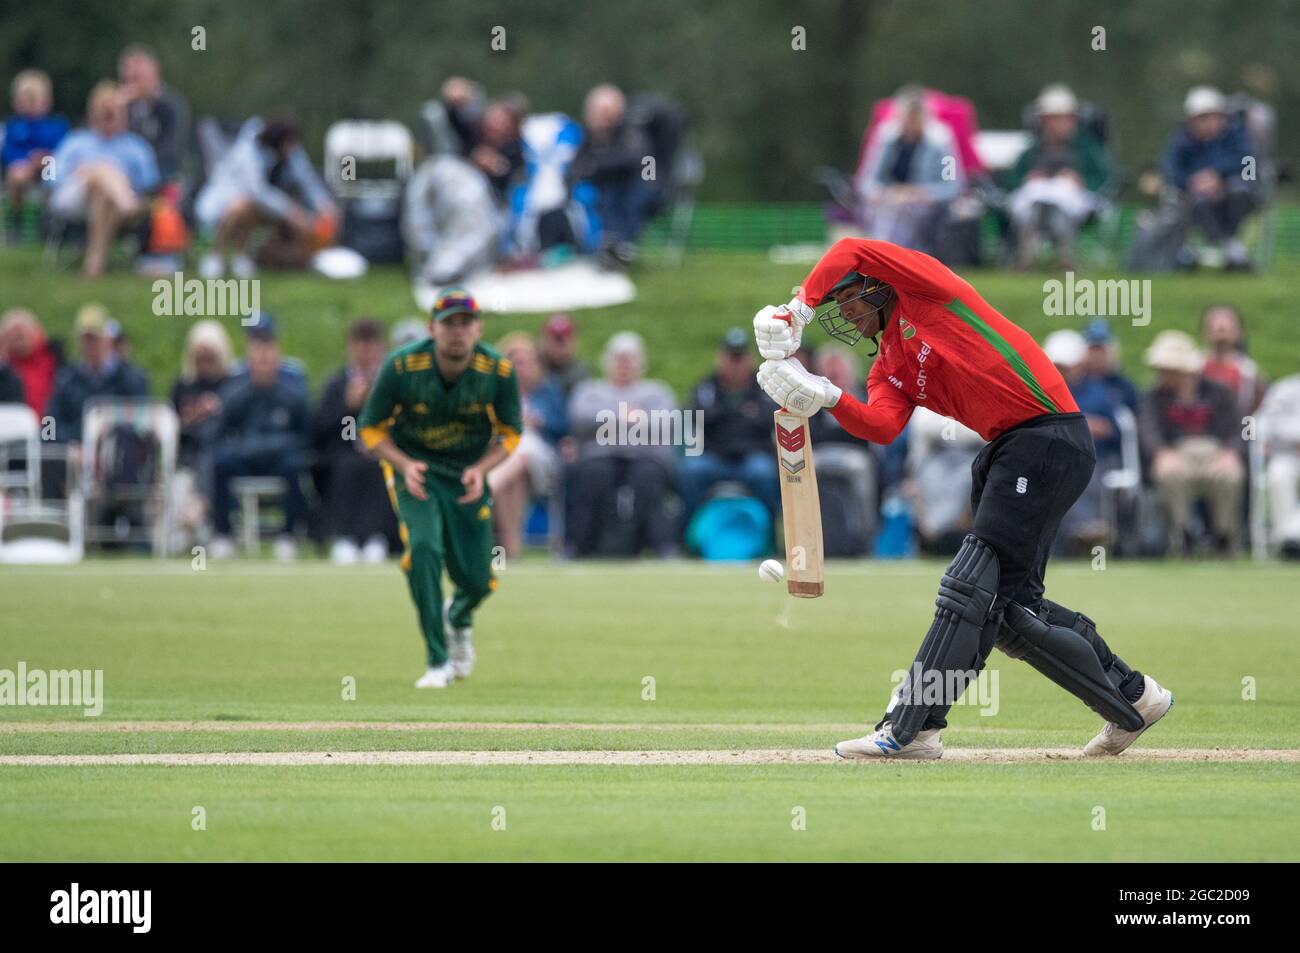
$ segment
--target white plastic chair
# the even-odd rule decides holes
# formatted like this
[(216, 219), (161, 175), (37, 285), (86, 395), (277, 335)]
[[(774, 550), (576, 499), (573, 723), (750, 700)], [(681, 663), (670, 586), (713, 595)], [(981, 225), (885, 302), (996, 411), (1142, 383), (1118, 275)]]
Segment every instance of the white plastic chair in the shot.
[(1112, 541), (1119, 536), (1119, 498), (1134, 498), (1141, 488), (1141, 465), (1138, 429), (1135, 414), (1126, 406), (1121, 404), (1115, 410), (1114, 414), (1120, 438), (1120, 466), (1102, 475), (1102, 486), (1103, 518), (1109, 528)]
[[(331, 192), (340, 199), (398, 199), (414, 168), (414, 144), (411, 134), (402, 123), (391, 120), (345, 120), (334, 123), (327, 129), (324, 145), (324, 175)], [(344, 159), (352, 160), (353, 177), (344, 178)]]
[(1252, 557), (1257, 561), (1266, 561), (1270, 555), (1271, 543), (1268, 522), (1269, 497), (1267, 471), (1267, 436), (1265, 419), (1261, 416), (1256, 418), (1256, 430), (1253, 440), (1249, 441), (1247, 451), (1250, 486), (1250, 528)]
[[(120, 491), (108, 491), (98, 471), (100, 445), (116, 424), (126, 422), (146, 429), (156, 438), (159, 452), (157, 467), (151, 484), (130, 494), (133, 498), (145, 500), (154, 515), (146, 538), (156, 556), (167, 555), (173, 538), (172, 530), (175, 520), (173, 495), (170, 491), (175, 472), (180, 428), (178, 417), (169, 403), (144, 399), (99, 399), (89, 403), (83, 411), (81, 489), (88, 507), (98, 504), (108, 495), (124, 496)], [(120, 538), (87, 521), (87, 538), (93, 541), (115, 540)]]
[[(0, 404), (0, 493), (15, 489), (25, 489), (29, 500), (36, 500), (40, 497), (41, 475), (41, 455), (40, 422), (34, 411), (26, 404)], [(12, 448), (17, 444), (23, 445), (23, 456), (24, 468), (20, 471), (11, 471), (8, 464), (13, 457)]]

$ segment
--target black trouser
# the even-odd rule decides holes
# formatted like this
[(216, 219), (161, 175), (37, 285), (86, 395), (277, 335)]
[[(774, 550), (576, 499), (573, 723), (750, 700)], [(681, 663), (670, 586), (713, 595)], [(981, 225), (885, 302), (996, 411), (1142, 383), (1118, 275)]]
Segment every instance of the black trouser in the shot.
[[(982, 639), (974, 669), (980, 671), (995, 641), (991, 636), (997, 632), (997, 618), (1006, 602), (1012, 600), (1032, 613), (1047, 612), (1059, 618), (1071, 614), (1069, 609), (1043, 600), (1045, 570), (1061, 520), (1088, 485), (1096, 462), (1095, 449), (1085, 417), (1080, 413), (1045, 415), (1025, 422), (997, 437), (981, 450), (972, 465), (972, 533), (995, 550), (1000, 566), (999, 595), (987, 630), (989, 638)], [(1124, 692), (1131, 695), (1141, 681), (1141, 673), (1132, 673), (1098, 636), (1089, 641), (1106, 671), (1121, 667), (1125, 676)], [(921, 730), (945, 727), (949, 704), (933, 705)], [(1070, 624), (1064, 619), (1052, 618), (1054, 624)]]
[(1258, 204), (1256, 191), (1247, 184), (1231, 180), (1225, 183), (1223, 194), (1215, 197), (1196, 196), (1189, 199), (1190, 213), (1193, 224), (1200, 228), (1208, 241), (1216, 243), (1235, 237), (1242, 223)]
[(326, 464), (329, 474), (328, 489), (325, 496), (326, 537), (350, 540), (361, 546), (374, 536), (383, 536), (392, 548), (398, 537), (397, 519), (385, 485), (383, 472), (374, 460), (349, 448), (331, 455)]
[(972, 465), (972, 533), (990, 545), (998, 554), (1001, 570), (1000, 596), (1005, 600), (1013, 600), (1032, 612), (1037, 610), (1043, 597), (1045, 568), (1062, 519), (1087, 487), (1097, 460), (1086, 417), (1076, 413), (1049, 415), (1031, 419), (997, 437), (981, 450)]
[[(646, 545), (660, 553), (671, 547), (676, 539), (675, 530), (665, 511), (665, 503), (672, 484), (672, 474), (661, 458), (646, 455), (623, 457), (600, 455), (580, 459), (574, 470), (573, 502), (569, 523), (569, 537), (577, 556), (636, 556)], [(630, 491), (623, 503), (631, 503), (630, 513), (620, 502), (620, 487)]]

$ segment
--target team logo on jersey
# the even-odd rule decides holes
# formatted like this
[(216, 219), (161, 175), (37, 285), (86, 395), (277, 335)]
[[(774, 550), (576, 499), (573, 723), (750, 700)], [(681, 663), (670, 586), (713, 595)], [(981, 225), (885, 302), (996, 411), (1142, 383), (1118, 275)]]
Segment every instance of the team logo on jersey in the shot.
[(916, 335), (916, 327), (912, 324), (904, 319), (900, 318), (899, 321), (900, 332), (903, 340), (909, 340)]
[(1018, 495), (1023, 495), (1027, 492), (1028, 486), (1028, 482), (1026, 477), (1022, 476), (1017, 478), (1015, 487)]

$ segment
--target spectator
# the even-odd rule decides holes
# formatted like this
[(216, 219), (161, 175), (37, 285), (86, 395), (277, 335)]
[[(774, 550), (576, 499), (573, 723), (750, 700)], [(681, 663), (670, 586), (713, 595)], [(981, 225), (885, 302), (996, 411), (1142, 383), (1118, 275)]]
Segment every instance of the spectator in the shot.
[(1288, 558), (1300, 558), (1300, 374), (1292, 374), (1275, 382), (1268, 390), (1258, 411), (1260, 434), (1265, 441), (1266, 455), (1265, 477), (1268, 490), (1269, 535), (1272, 543)]
[(1029, 269), (1038, 258), (1040, 242), (1047, 241), (1054, 245), (1059, 268), (1073, 268), (1074, 243), (1078, 230), (1103, 203), (1098, 193), (1106, 184), (1111, 173), (1104, 147), (1092, 134), (1079, 126), (1078, 101), (1068, 86), (1057, 84), (1044, 88), (1037, 101), (1038, 128), (1030, 145), (1019, 158), (1009, 177), (1010, 212), (1018, 243), (1018, 266)]
[(160, 183), (158, 167), (152, 150), (144, 139), (128, 130), (125, 98), (120, 88), (110, 81), (101, 81), (91, 92), (86, 109), (89, 128), (75, 130), (66, 136), (54, 154), (55, 182), (49, 202), (51, 209), (65, 219), (86, 221), (88, 230), (83, 275), (94, 279), (103, 273), (111, 244), (123, 224), (140, 216), (146, 209), (145, 194), (155, 189)]
[(52, 114), (53, 95), (49, 76), (41, 70), (23, 70), (13, 80), (11, 98), (14, 115), (9, 118), (0, 132), (0, 165), (9, 203), (15, 216), (14, 227), (18, 227), (25, 197), (28, 189), (41, 183), (45, 159), (54, 152), (68, 131), (68, 122), (64, 117)]
[(213, 454), (217, 439), (222, 406), (221, 393), (229, 378), (232, 362), (232, 348), (229, 336), (220, 322), (207, 318), (192, 325), (187, 335), (182, 360), (182, 371), (172, 388), (171, 401), (178, 415), (180, 426), (176, 477), (173, 486), (178, 526), (183, 533), (197, 535), (208, 523), (208, 501), (213, 495)]
[(6, 312), (0, 320), (0, 354), (21, 380), (26, 401), (38, 417), (43, 416), (54, 387), (61, 360), (61, 353), (47, 339), (41, 326), (32, 312), (22, 308), (13, 308)]
[(751, 352), (752, 336), (737, 328), (732, 328), (725, 335), (716, 353), (713, 373), (697, 384), (687, 403), (688, 410), (696, 412), (703, 421), (702, 452), (694, 456), (684, 456), (680, 463), (680, 481), (686, 524), (715, 484), (727, 481), (740, 483), (776, 517), (779, 512), (779, 488), (772, 441), (772, 414), (777, 408), (757, 383), (755, 362)]
[(278, 476), (285, 481), (282, 531), (274, 546), (275, 556), (283, 561), (297, 558), (296, 529), (305, 507), (301, 483), (305, 467), (305, 453), (309, 424), (306, 391), (281, 373), (282, 358), (273, 321), (265, 318), (247, 329), (247, 373), (230, 379), (223, 391), (214, 462), (213, 520), (215, 532), (208, 554), (214, 558), (226, 558), (234, 552), (230, 537), (232, 509), (235, 503), (230, 481), (241, 476)]
[(195, 215), (202, 228), (214, 234), (213, 250), (204, 255), (199, 270), (205, 278), (221, 277), (229, 254), (231, 271), (239, 278), (251, 277), (257, 269), (249, 246), (258, 225), (271, 225), (271, 233), (257, 251), (258, 262), (271, 267), (305, 267), (313, 252), (332, 240), (340, 214), (301, 143), (299, 126), (290, 119), (272, 119), (265, 122), (255, 116), (244, 124), (233, 145), (217, 160), (210, 177), (196, 198)]
[(635, 243), (645, 222), (653, 195), (642, 179), (643, 161), (652, 151), (645, 135), (626, 121), (626, 100), (620, 88), (609, 84), (595, 86), (588, 94), (584, 106), (584, 140), (569, 170), (570, 181), (586, 181), (597, 189), (596, 211), (600, 219), (602, 252), (607, 259), (626, 266), (635, 256)]
[(895, 95), (896, 112), (881, 127), (872, 154), (867, 157), (858, 186), (866, 212), (865, 227), (870, 237), (933, 253), (937, 246), (937, 232), (948, 202), (957, 197), (964, 185), (964, 170), (955, 162), (956, 146), (950, 129), (929, 115), (920, 87), (906, 87)]
[[(1260, 201), (1253, 181), (1243, 177), (1243, 160), (1254, 152), (1252, 141), (1243, 123), (1229, 122), (1226, 113), (1226, 99), (1218, 89), (1201, 85), (1189, 91), (1184, 103), (1185, 121), (1173, 134), (1165, 150), (1161, 171), (1166, 183), (1176, 190), (1190, 223), (1203, 233), (1205, 240), (1218, 249), (1229, 269), (1249, 269), (1249, 252), (1237, 235), (1243, 221)], [(1184, 264), (1194, 264), (1194, 254), (1186, 246), (1180, 256)]]
[(397, 522), (381, 470), (356, 438), (358, 417), (385, 358), (384, 326), (373, 318), (360, 318), (349, 326), (346, 337), (347, 365), (327, 381), (313, 417), (312, 441), (321, 473), (326, 535), (332, 537), (331, 560), (336, 564), (381, 563), (398, 537)]
[(1202, 314), (1202, 334), (1207, 353), (1203, 373), (1205, 377), (1221, 384), (1234, 394), (1239, 412), (1242, 416), (1254, 413), (1267, 390), (1267, 382), (1256, 363), (1246, 355), (1241, 314), (1231, 305), (1222, 304), (1208, 307)]
[(128, 128), (143, 138), (153, 149), (163, 181), (172, 181), (180, 178), (191, 142), (190, 109), (183, 96), (163, 82), (159, 63), (154, 53), (143, 46), (135, 45), (126, 48), (118, 59), (119, 82), (127, 100)]
[(544, 376), (535, 344), (525, 333), (518, 332), (505, 337), (496, 348), (513, 365), (519, 388), (524, 429), (518, 448), (501, 464), (489, 473), (488, 482), (495, 505), (497, 535), (507, 557), (515, 557), (523, 552), (522, 530), (529, 500), (536, 496), (548, 496), (557, 490), (561, 465), (558, 447), (568, 430), (567, 412), (564, 393), (556, 380)]
[(636, 555), (647, 545), (660, 557), (676, 553), (676, 536), (665, 506), (677, 457), (673, 448), (650, 439), (620, 442), (616, 435), (626, 433), (633, 417), (646, 420), (675, 410), (673, 393), (660, 381), (644, 379), (646, 355), (643, 341), (637, 333), (624, 331), (611, 336), (601, 359), (606, 376), (577, 384), (568, 402), (568, 418), (578, 448), (572, 490), (576, 502), (569, 522), (572, 548), (576, 555)]
[(59, 372), (46, 411), (54, 420), (56, 441), (79, 446), (82, 434), (82, 416), (86, 403), (100, 397), (118, 398), (148, 397), (150, 384), (143, 371), (118, 357), (114, 350), (108, 328), (110, 317), (103, 307), (95, 304), (87, 304), (79, 310), (74, 326), (80, 349), (81, 361), (62, 368)]
[(919, 406), (913, 413), (907, 426), (908, 442), (907, 468), (909, 473), (906, 492), (911, 501), (920, 550), (927, 555), (953, 555), (969, 529), (971, 520), (969, 501), (972, 487), (971, 467), (984, 441), (978, 434), (955, 421)]
[(1084, 360), (1085, 378), (1089, 383), (1100, 382), (1110, 391), (1112, 405), (1122, 404), (1136, 415), (1139, 402), (1137, 390), (1131, 381), (1118, 370), (1118, 352), (1113, 335), (1105, 318), (1097, 318), (1089, 323), (1083, 334), (1087, 347)]
[[(302, 392), (305, 398), (308, 393), (309, 386), (305, 365), (298, 358), (281, 354), (278, 373), (281, 382)], [(264, 310), (255, 313), (242, 321), (246, 335), (277, 337), (277, 326), (272, 314)], [(242, 359), (237, 359), (232, 366), (230, 376), (232, 381), (246, 379), (249, 374), (248, 363)]]
[(567, 398), (577, 384), (591, 377), (590, 369), (577, 356), (577, 326), (568, 314), (554, 314), (545, 323), (539, 336), (539, 353), (544, 371), (551, 377), (555, 378)]
[(509, 189), (518, 179), (524, 170), (524, 153), (521, 135), (521, 126), (524, 116), (514, 101), (501, 99), (489, 104), (482, 114), (476, 143), (469, 151), (469, 161), (486, 176), (499, 203), (505, 203)]
[(1233, 396), (1225, 387), (1202, 376), (1204, 360), (1191, 336), (1179, 331), (1160, 331), (1145, 354), (1146, 364), (1157, 371), (1157, 382), (1142, 403), (1138, 424), (1144, 451), (1150, 460), (1150, 472), (1168, 510), (1171, 554), (1181, 555), (1186, 551), (1193, 504), (1203, 498), (1209, 511), (1210, 530), (1217, 548), (1228, 556), (1235, 553), (1239, 540), (1244, 469), (1238, 450), (1240, 426)]
[(501, 222), (493, 192), (485, 175), (466, 160), (456, 155), (442, 154), (429, 157), (416, 169), (404, 193), (402, 227), (405, 243), (418, 261), (416, 267), (419, 278), (432, 285), (445, 285), (487, 268), (495, 261), (499, 245)]
[(1057, 545), (1064, 551), (1090, 552), (1092, 547), (1104, 543), (1110, 536), (1103, 509), (1104, 475), (1121, 466), (1121, 445), (1116, 409), (1122, 406), (1118, 392), (1101, 377), (1088, 376), (1088, 345), (1084, 336), (1069, 328), (1051, 333), (1043, 342), (1043, 350), (1061, 373), (1080, 411), (1085, 416), (1093, 439), (1097, 462), (1088, 485), (1062, 520)]
[[(816, 414), (810, 420), (810, 434), (815, 447), (826, 556), (860, 556), (868, 552), (878, 524), (878, 479), (885, 448), (867, 444), (847, 433), (832, 415)], [(843, 345), (826, 343), (816, 350), (814, 360), (815, 373), (824, 376), (843, 391), (867, 401), (863, 376), (852, 351)]]
[[(854, 353), (841, 345), (825, 344), (818, 348), (811, 360), (817, 374), (827, 377), (836, 386), (863, 401), (867, 399), (863, 378)], [(833, 443), (862, 448), (866, 446), (863, 441), (847, 433), (831, 414), (817, 414), (809, 419), (810, 434), (815, 447)]]
[(448, 124), (455, 135), (460, 153), (467, 157), (478, 143), (480, 123), (484, 107), (484, 96), (480, 85), (461, 76), (452, 76), (444, 81), (440, 91), (440, 99)]

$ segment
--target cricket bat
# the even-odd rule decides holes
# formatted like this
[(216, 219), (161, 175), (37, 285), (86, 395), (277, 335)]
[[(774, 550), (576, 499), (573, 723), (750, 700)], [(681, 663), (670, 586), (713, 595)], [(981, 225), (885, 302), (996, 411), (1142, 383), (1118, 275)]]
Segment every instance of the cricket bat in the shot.
[(779, 409), (774, 415), (787, 563), (787, 587), (790, 595), (801, 598), (817, 598), (824, 594), (823, 539), (818, 490), (808, 423), (808, 419)]

